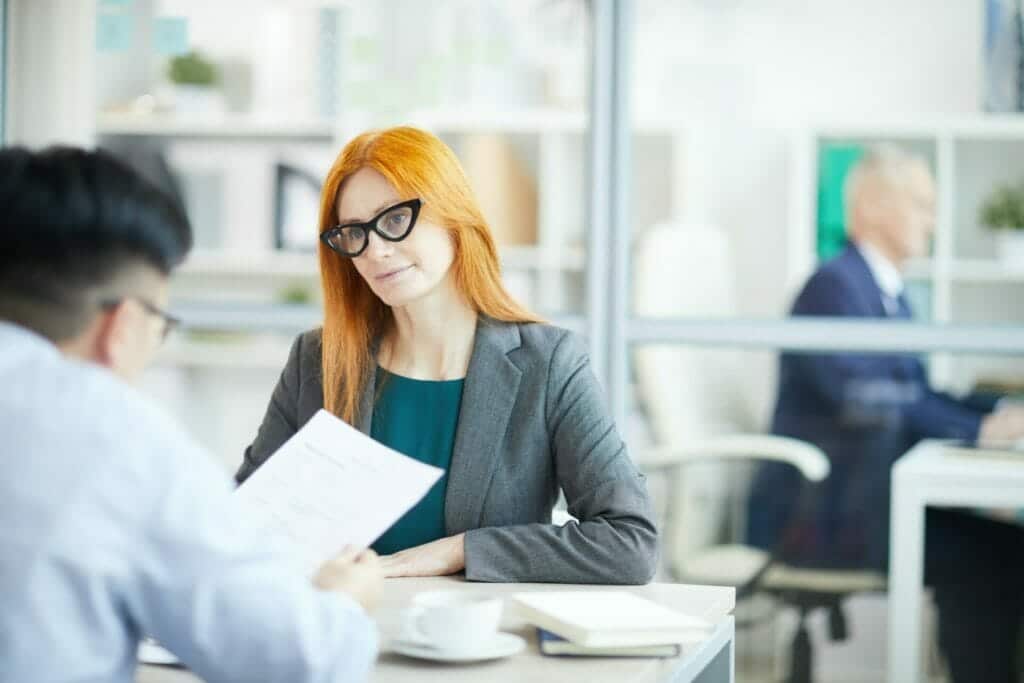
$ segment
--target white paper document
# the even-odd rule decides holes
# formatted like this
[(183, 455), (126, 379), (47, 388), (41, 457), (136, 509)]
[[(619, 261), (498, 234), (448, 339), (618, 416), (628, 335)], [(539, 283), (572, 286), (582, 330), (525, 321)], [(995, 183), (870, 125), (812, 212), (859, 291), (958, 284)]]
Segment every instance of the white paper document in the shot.
[(175, 655), (164, 648), (154, 640), (149, 638), (145, 638), (140, 641), (137, 653), (137, 658), (140, 663), (153, 665), (172, 666), (181, 666), (180, 660)]
[(325, 410), (321, 410), (238, 488), (235, 495), (247, 518), (273, 542), (280, 543), (294, 553), (310, 575), (347, 545), (367, 547), (372, 543), (422, 498), (443, 474), (443, 470), (414, 460), (380, 444)]

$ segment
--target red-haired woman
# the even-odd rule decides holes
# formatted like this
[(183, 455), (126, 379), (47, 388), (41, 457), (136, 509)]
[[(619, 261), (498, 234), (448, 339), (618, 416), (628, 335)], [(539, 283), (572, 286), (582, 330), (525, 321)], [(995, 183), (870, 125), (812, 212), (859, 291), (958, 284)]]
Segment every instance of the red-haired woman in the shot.
[[(388, 576), (434, 576), (464, 571), (469, 580), (595, 583), (645, 583), (656, 571), (657, 539), (648, 492), (609, 416), (582, 343), (573, 333), (544, 323), (516, 303), (502, 287), (496, 246), (456, 156), (439, 138), (418, 129), (401, 127), (361, 134), (345, 146), (327, 176), (321, 199), (319, 259), (325, 307), (324, 326), (298, 336), (259, 430), (235, 479), (242, 482), (322, 407), (393, 449), (447, 471), (432, 491), (374, 544)], [(551, 513), (561, 488), (575, 521), (559, 527), (551, 523)]]

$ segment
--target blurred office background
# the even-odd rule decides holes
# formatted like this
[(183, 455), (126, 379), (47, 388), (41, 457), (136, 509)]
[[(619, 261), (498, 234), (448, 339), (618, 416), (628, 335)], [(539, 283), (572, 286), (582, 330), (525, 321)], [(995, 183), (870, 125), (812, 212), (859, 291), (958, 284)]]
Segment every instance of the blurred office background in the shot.
[[(815, 338), (824, 354), (892, 338), (893, 349), (925, 351), (932, 384), (960, 393), (986, 387), (1014, 393), (1024, 388), (1024, 361), (1011, 342), (1024, 332), (1024, 232), (988, 227), (980, 209), (999, 187), (1024, 183), (1024, 120), (1021, 116), (1019, 8), (998, 0), (642, 0), (622, 2), (562, 0), (5, 0), (4, 144), (94, 143), (116, 151), (181, 200), (195, 229), (196, 249), (174, 281), (172, 309), (186, 321), (143, 382), (232, 472), (253, 437), (295, 334), (320, 320), (316, 248), (319, 184), (343, 143), (366, 128), (410, 122), (440, 134), (461, 158), (500, 243), (507, 287), (538, 313), (587, 335), (597, 370), (637, 463), (654, 450), (711, 436), (768, 431), (779, 351)], [(835, 254), (843, 232), (842, 180), (867, 146), (891, 141), (924, 155), (938, 181), (938, 218), (930, 255), (913, 263), (907, 277), (916, 320), (903, 334), (868, 328), (844, 339), (785, 320), (792, 297), (820, 261)], [(651, 487), (676, 521), (665, 566), (698, 547), (740, 536), (750, 465), (690, 467), (683, 475), (651, 471)], [(819, 681), (877, 681), (885, 677), (885, 591), (868, 587), (847, 600), (848, 639), (831, 642), (826, 611), (810, 618)], [(793, 609), (767, 596), (754, 626), (740, 635), (740, 681), (771, 681), (782, 675), (796, 618)], [(942, 681), (942, 665), (926, 652), (929, 674)]]

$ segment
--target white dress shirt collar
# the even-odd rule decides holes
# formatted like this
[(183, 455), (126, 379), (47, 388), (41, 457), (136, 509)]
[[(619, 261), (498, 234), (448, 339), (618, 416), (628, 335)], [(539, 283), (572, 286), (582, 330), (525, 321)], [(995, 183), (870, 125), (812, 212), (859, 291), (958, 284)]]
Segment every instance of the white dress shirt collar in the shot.
[(8, 352), (14, 349), (29, 349), (34, 353), (44, 354), (40, 356), (49, 359), (60, 354), (59, 349), (48, 339), (34, 331), (12, 322), (0, 319), (0, 344)]
[(895, 300), (904, 292), (904, 281), (900, 270), (876, 248), (864, 241), (855, 244), (867, 264), (874, 280), (883, 293), (888, 297)]

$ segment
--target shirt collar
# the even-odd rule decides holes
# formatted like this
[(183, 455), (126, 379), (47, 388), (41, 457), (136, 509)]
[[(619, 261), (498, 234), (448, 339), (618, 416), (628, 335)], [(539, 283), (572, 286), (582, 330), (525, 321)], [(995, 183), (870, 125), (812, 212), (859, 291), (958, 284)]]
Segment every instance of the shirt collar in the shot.
[(38, 349), (45, 349), (49, 352), (58, 353), (57, 347), (48, 339), (34, 331), (20, 325), (8, 321), (0, 320), (0, 341), (6, 344), (20, 345), (26, 347), (34, 347)]
[(899, 269), (877, 249), (864, 240), (856, 245), (868, 266), (874, 280), (876, 284), (886, 296), (896, 300), (902, 293), (904, 288), (904, 281)]

